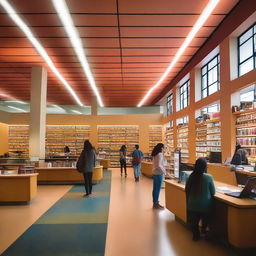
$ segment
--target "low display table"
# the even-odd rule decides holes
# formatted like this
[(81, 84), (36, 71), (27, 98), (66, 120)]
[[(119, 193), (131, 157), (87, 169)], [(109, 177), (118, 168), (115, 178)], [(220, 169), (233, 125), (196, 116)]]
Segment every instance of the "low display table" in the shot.
[(0, 175), (0, 202), (27, 202), (31, 200), (36, 197), (37, 193), (37, 173), (32, 173), (34, 174), (4, 174)]
[[(70, 167), (45, 167), (43, 168), (39, 167), (41, 168), (36, 168), (36, 172), (38, 173), (38, 183), (41, 184), (79, 184), (84, 183), (84, 179), (83, 174), (78, 172), (76, 168)], [(94, 183), (95, 183), (99, 182), (103, 177), (103, 167), (101, 166), (95, 166), (92, 179)]]

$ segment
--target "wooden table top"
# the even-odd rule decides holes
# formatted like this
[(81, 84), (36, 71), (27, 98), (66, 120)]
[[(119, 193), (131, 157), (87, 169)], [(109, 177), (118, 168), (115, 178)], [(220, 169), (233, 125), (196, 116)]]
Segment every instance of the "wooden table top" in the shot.
[[(215, 181), (214, 182), (216, 190), (216, 194), (215, 194), (214, 198), (220, 201), (224, 202), (237, 208), (256, 208), (256, 200), (254, 200), (247, 198), (237, 198), (226, 195), (222, 192), (218, 190), (218, 187), (223, 187), (223, 186), (227, 187), (231, 189), (241, 190), (241, 187), (228, 185), (228, 184)], [(176, 180), (167, 180), (165, 181), (166, 185), (172, 185), (177, 187), (185, 192), (185, 185), (177, 182)]]

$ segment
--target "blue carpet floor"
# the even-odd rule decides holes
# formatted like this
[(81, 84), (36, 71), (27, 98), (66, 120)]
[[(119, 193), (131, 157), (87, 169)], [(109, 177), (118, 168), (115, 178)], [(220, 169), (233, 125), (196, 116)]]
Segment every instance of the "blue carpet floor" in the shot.
[(98, 184), (93, 186), (93, 196), (88, 198), (83, 198), (84, 190), (84, 186), (80, 185), (75, 186), (58, 201), (43, 215), (20, 237), (1, 255), (4, 256), (104, 256), (106, 237), (111, 185), (111, 172), (104, 170), (104, 179)]

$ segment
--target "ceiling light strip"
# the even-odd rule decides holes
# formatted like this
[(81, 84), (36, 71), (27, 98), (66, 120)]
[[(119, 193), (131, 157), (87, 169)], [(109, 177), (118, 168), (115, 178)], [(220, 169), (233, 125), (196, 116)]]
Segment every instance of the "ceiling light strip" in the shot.
[(54, 6), (63, 25), (73, 47), (78, 59), (79, 60), (81, 64), (85, 74), (94, 93), (100, 106), (103, 107), (103, 103), (101, 98), (97, 87), (93, 76), (84, 50), (82, 41), (80, 37), (79, 33), (74, 24), (67, 5), (65, 1), (66, 0), (52, 0)]
[(22, 109), (17, 107), (7, 105), (9, 106), (6, 106), (15, 110), (17, 110), (23, 112), (28, 112)]
[(160, 85), (167, 77), (186, 49), (191, 42), (194, 38), (197, 33), (204, 24), (208, 18), (219, 2), (221, 0), (210, 0), (209, 2), (201, 14), (193, 27), (189, 33), (185, 40), (181, 46), (178, 50), (173, 59), (170, 63), (168, 67), (155, 85), (151, 87), (144, 97), (137, 106), (137, 107), (141, 107), (150, 96), (154, 90), (160, 86)]
[(73, 97), (78, 104), (78, 105), (83, 106), (82, 102), (80, 100), (72, 88), (69, 84), (64, 78), (58, 70), (49, 56), (43, 47), (40, 43), (35, 37), (32, 32), (29, 28), (19, 16), (12, 6), (5, 0), (0, 0), (0, 3), (2, 7), (3, 7), (10, 17), (16, 24), (24, 33), (35, 48), (40, 55), (44, 60), (52, 71), (57, 77), (64, 85), (69, 92)]

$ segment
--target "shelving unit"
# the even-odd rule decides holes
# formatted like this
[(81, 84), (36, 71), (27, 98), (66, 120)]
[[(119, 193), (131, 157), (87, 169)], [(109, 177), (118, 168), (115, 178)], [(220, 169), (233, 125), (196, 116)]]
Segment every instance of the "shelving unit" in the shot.
[(207, 124), (204, 122), (196, 124), (196, 158), (203, 157), (207, 157)]
[(149, 128), (149, 152), (152, 152), (153, 148), (159, 143), (162, 143), (163, 139), (163, 127), (160, 125), (150, 125)]
[(184, 123), (184, 124), (181, 125), (181, 124), (177, 126), (177, 147), (181, 149), (181, 162), (184, 163), (188, 163), (189, 157), (189, 144), (188, 146), (189, 140), (189, 135), (188, 124)]
[(248, 159), (251, 164), (256, 162), (256, 110), (254, 109), (242, 112), (237, 112), (233, 114), (236, 116), (236, 138), (237, 140), (244, 149), (245, 147), (248, 153)]
[(204, 122), (196, 124), (196, 158), (203, 157), (208, 157), (210, 154), (210, 152), (221, 152), (221, 126), (220, 119), (215, 119), (211, 120), (205, 121)]
[(9, 125), (9, 138), (8, 142), (9, 152), (12, 153), (18, 151), (22, 152), (21, 153), (21, 157), (28, 157), (29, 155), (29, 126), (27, 125)]
[(119, 159), (119, 151), (122, 145), (126, 145), (127, 149), (127, 154), (128, 158), (127, 163), (128, 166), (132, 166), (129, 160), (129, 156), (130, 156), (134, 149), (134, 145), (139, 143), (139, 127), (137, 126), (123, 126), (99, 125), (98, 128), (98, 149), (101, 151), (105, 151), (106, 153), (106, 158), (110, 159), (111, 161), (111, 167), (118, 167), (120, 166)]
[(166, 127), (165, 136), (164, 134), (165, 144), (165, 158), (167, 162), (167, 167), (168, 165), (169, 169), (173, 170), (174, 166), (173, 151), (174, 153), (174, 138), (173, 127)]
[(74, 126), (62, 125), (64, 126), (56, 125), (48, 125), (46, 128), (46, 153), (47, 155), (54, 154), (63, 154), (64, 152), (64, 147), (67, 146), (70, 148), (71, 153), (78, 155), (80, 154), (83, 148), (83, 144), (86, 139), (89, 139), (90, 131), (90, 126), (84, 125)]

